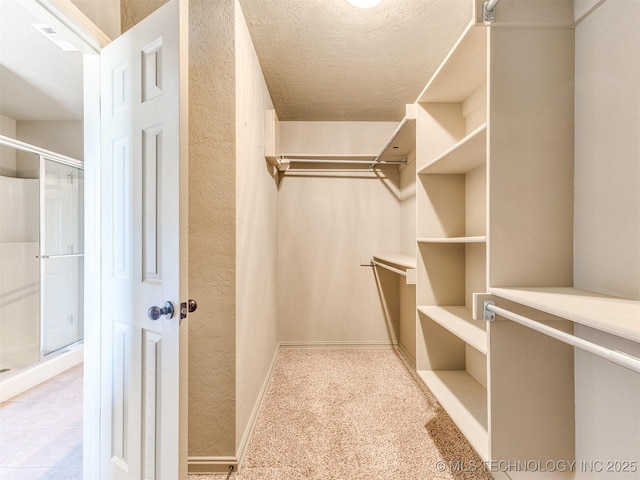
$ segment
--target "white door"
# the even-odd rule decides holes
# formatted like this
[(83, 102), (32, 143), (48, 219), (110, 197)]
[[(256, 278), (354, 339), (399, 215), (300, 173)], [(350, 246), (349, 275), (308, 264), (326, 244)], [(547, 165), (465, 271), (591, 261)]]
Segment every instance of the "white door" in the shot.
[[(101, 218), (102, 280), (100, 470), (102, 479), (159, 479), (172, 480), (186, 477), (186, 391), (187, 333), (185, 315), (180, 304), (187, 301), (187, 181), (186, 40), (187, 24), (185, 4), (172, 0), (103, 49), (101, 55)], [(149, 310), (153, 305), (158, 319), (154, 320)], [(174, 314), (169, 313), (164, 306), (173, 306)]]

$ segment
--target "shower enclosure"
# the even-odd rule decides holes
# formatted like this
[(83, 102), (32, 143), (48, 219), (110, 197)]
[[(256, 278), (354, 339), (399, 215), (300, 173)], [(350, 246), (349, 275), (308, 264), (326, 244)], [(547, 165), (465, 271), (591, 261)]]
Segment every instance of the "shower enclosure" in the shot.
[(82, 162), (43, 150), (0, 136), (0, 267), (0, 379), (51, 357), (80, 342), (84, 338), (83, 311), (83, 205), (84, 185)]

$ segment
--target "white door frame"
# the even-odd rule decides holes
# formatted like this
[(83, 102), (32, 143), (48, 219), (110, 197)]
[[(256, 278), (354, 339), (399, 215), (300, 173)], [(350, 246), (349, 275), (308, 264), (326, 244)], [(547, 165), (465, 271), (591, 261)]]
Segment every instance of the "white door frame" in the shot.
[(112, 41), (98, 28), (69, 0), (29, 0), (24, 2), (25, 7), (31, 9), (44, 22), (49, 24), (64, 35), (83, 53), (84, 69), (84, 159), (85, 185), (85, 289), (84, 316), (85, 322), (84, 355), (84, 406), (83, 471), (84, 478), (99, 478), (100, 424), (100, 351), (101, 313), (100, 296), (101, 287), (100, 256), (100, 151), (100, 50)]

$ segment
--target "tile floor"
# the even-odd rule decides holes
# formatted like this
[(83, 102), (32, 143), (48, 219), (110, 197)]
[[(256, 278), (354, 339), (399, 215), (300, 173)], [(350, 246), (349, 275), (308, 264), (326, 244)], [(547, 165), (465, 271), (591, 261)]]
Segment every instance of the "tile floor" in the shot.
[(82, 410), (83, 366), (78, 365), (54, 377), (48, 381), (0, 404), (0, 480), (82, 480)]

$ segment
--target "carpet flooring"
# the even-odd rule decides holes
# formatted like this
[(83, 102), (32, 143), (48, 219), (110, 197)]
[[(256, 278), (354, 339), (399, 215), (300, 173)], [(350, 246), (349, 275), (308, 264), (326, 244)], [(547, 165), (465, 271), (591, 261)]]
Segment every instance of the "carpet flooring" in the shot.
[[(230, 476), (234, 480), (297, 480), (301, 479), (388, 480), (491, 479), (491, 475), (483, 470), (481, 461), (449, 417), (421, 381), (410, 371), (401, 355), (390, 349), (283, 349), (280, 353), (241, 469)], [(225, 479), (224, 475), (190, 475), (190, 480)]]

